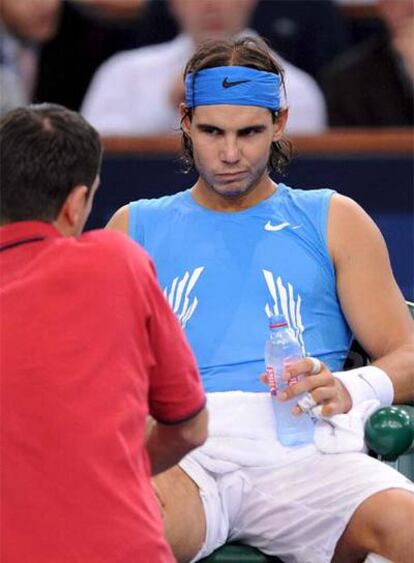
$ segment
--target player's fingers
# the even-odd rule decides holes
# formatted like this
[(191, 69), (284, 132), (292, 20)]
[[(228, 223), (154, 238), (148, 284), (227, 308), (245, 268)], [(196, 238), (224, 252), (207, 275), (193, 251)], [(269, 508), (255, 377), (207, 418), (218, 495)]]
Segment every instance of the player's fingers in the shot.
[(292, 377), (304, 376), (315, 375), (319, 374), (324, 368), (323, 364), (318, 358), (310, 357), (305, 357), (305, 358), (298, 360), (294, 362), (287, 362), (285, 365), (285, 372), (284, 376), (287, 380)]
[(289, 399), (307, 392), (311, 392), (314, 393), (317, 389), (327, 387), (334, 387), (335, 383), (335, 379), (329, 370), (324, 368), (318, 375), (303, 377), (296, 383), (296, 378), (294, 375), (289, 381), (289, 385), (284, 389), (279, 398), (283, 400)]
[(266, 372), (260, 374), (260, 381), (265, 384), (268, 385), (269, 383), (269, 378)]

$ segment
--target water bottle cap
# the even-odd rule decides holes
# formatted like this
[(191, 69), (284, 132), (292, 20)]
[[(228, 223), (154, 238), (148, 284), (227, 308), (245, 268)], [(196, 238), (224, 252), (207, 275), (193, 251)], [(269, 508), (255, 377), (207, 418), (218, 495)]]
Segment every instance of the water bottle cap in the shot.
[(270, 329), (279, 328), (281, 327), (288, 326), (288, 324), (284, 316), (284, 315), (279, 314), (281, 315), (274, 315), (269, 318), (269, 327)]

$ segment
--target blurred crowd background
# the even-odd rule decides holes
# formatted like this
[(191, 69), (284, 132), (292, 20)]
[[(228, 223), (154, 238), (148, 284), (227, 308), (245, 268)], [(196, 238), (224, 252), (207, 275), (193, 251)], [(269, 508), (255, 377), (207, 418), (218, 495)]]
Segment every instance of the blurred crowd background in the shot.
[(83, 113), (105, 135), (140, 135), (174, 133), (178, 122), (176, 110), (183, 97), (181, 78), (183, 66), (195, 45), (205, 39), (256, 32), (265, 38), (282, 59), (287, 72), (287, 95), (292, 114), (290, 133), (319, 133), (330, 126), (361, 127), (413, 127), (414, 120), (414, 0), (84, 0), (2, 0), (0, 4), (0, 48), (1, 114), (20, 104), (45, 101), (59, 103)]

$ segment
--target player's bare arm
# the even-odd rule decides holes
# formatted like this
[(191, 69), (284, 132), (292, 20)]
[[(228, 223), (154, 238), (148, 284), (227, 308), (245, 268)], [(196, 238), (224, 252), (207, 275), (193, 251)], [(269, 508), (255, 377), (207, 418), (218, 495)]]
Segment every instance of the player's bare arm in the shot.
[(373, 221), (358, 204), (346, 197), (339, 195), (332, 197), (328, 226), (328, 243), (336, 272), (338, 293), (343, 311), (354, 335), (373, 359), (373, 364), (384, 370), (393, 382), (395, 391), (394, 402), (413, 401), (414, 395), (414, 326), (403, 297), (393, 276), (385, 243), (379, 230)]

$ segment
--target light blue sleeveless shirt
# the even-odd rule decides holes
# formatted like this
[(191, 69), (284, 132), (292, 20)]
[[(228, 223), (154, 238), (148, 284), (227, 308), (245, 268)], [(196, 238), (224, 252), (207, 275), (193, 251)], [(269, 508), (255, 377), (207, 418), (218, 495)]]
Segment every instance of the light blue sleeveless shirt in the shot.
[(282, 312), (297, 335), (306, 354), (318, 357), (333, 370), (341, 369), (350, 344), (351, 334), (338, 302), (334, 270), (327, 248), (326, 236), (329, 201), (334, 192), (330, 190), (299, 190), (280, 184), (274, 195), (251, 208), (237, 212), (220, 212), (207, 209), (194, 202), (190, 190), (157, 199), (137, 201), (129, 204), (129, 235), (144, 247), (154, 260), (161, 286), (184, 329), (197, 359), (206, 391), (242, 390), (263, 392), (264, 388), (258, 378), (264, 370), (264, 347), (268, 332), (268, 316)]

